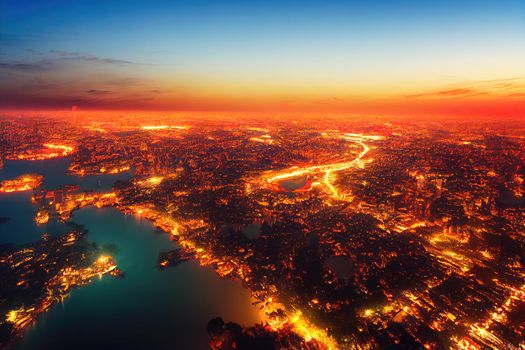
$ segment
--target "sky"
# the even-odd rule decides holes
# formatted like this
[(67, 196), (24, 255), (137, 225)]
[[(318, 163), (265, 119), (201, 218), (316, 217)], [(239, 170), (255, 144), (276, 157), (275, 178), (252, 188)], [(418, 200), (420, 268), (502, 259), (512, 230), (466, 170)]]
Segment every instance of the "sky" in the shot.
[(525, 0), (392, 1), (388, 0), (336, 1), (201, 1), (120, 1), (0, 0), (0, 109), (33, 109), (47, 110), (76, 108), (87, 110), (150, 110), (291, 113), (386, 114), (525, 116)]

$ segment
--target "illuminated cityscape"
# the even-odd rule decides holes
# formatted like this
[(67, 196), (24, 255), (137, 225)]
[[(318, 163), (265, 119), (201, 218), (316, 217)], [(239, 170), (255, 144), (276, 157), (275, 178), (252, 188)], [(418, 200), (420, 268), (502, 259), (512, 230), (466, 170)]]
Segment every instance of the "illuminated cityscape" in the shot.
[[(524, 254), (524, 126), (517, 121), (513, 128), (501, 127), (496, 121), (472, 122), (447, 121), (427, 126), (419, 122), (387, 122), (353, 119), (340, 126), (338, 119), (315, 120), (299, 125), (292, 120), (242, 119), (207, 120), (186, 118), (184, 128), (145, 126), (139, 116), (120, 117), (118, 124), (103, 116), (85, 116), (73, 124), (61, 118), (8, 118), (3, 121), (4, 154), (16, 155), (53, 138), (73, 146), (69, 171), (87, 176), (118, 163), (134, 168), (133, 179), (115, 182), (112, 192), (81, 191), (77, 185), (48, 190), (39, 186), (43, 180), (34, 174), (3, 182), (4, 189), (31, 190), (36, 223), (42, 224), (53, 218), (67, 223), (73, 212), (87, 206), (103, 207), (112, 206), (129, 215), (146, 218), (177, 242), (180, 248), (159, 255), (158, 266), (163, 269), (194, 259), (202, 266), (210, 266), (222, 277), (240, 281), (256, 302), (264, 322), (233, 334), (220, 318), (210, 323), (213, 349), (228, 348), (243, 334), (255, 337), (247, 342), (270, 337), (280, 348), (303, 349), (360, 349), (393, 348), (398, 344), (412, 348), (495, 349), (523, 347), (525, 286)], [(14, 280), (11, 293), (32, 288), (31, 274), (36, 265), (54, 264), (44, 281), (46, 288), (29, 304), (13, 305), (5, 312), (6, 325), (11, 324), (14, 337), (73, 288), (88, 283), (92, 277), (115, 271), (109, 258), (84, 253), (76, 231), (55, 239), (3, 253), (2, 262), (9, 267), (2, 280)], [(23, 140), (35, 137), (23, 125), (31, 122), (43, 130), (41, 138), (29, 144)], [(105, 132), (91, 130), (94, 122), (104, 121)], [(257, 228), (256, 237), (246, 235), (246, 226)], [(159, 123), (168, 123), (171, 116), (158, 116)], [(61, 259), (63, 254), (72, 255), (67, 264)], [(258, 142), (255, 137), (273, 142)]]
[(525, 4), (521, 0), (481, 1), (358, 1), (208, 1), (0, 0), (0, 350), (488, 350), (525, 350)]

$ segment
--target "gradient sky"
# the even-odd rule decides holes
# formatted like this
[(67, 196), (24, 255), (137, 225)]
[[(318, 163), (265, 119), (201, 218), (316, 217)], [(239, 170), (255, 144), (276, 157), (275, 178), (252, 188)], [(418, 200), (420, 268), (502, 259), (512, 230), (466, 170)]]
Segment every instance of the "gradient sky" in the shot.
[(0, 107), (7, 109), (64, 109), (76, 105), (81, 109), (182, 110), (205, 111), (252, 111), (278, 113), (296, 112), (357, 114), (362, 113), (387, 114), (525, 115), (525, 0), (427, 1), (199, 1), (90, 1), (0, 0)]

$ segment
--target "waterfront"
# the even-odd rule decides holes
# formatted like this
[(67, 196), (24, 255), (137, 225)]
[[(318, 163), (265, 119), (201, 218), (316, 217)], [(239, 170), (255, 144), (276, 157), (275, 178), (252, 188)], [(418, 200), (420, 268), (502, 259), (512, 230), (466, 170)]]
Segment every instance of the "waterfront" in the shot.
[(56, 189), (64, 185), (78, 185), (81, 190), (107, 191), (111, 189), (115, 181), (129, 179), (134, 174), (133, 170), (128, 171), (117, 174), (91, 175), (87, 175), (81, 176), (68, 173), (68, 168), (71, 162), (70, 158), (66, 157), (55, 158), (44, 160), (30, 161), (32, 160), (15, 160), (17, 161), (7, 160), (4, 163), (4, 168), (0, 170), (0, 181), (13, 178), (28, 173), (36, 173), (44, 176), (43, 186), (47, 189)]
[[(304, 124), (283, 120), (262, 130), (263, 121), (189, 121), (186, 129), (176, 129), (175, 118), (145, 120), (141, 117), (122, 117), (103, 124), (99, 115), (97, 125), (108, 131), (91, 131), (92, 121), (71, 124), (68, 120), (15, 119), (4, 122), (5, 154), (7, 159), (44, 158), (56, 155), (38, 147), (60, 138), (55, 147), (77, 146), (70, 164), (81, 177), (52, 173), (60, 167), (43, 168), (48, 179), (67, 178), (57, 185), (93, 178), (94, 191), (84, 183), (50, 191), (40, 172), (42, 163), (6, 163), (7, 179), (0, 184), (8, 212), (21, 205), (20, 215), (0, 214), (6, 226), (33, 220), (41, 224), (22, 232), (16, 228), (2, 236), (23, 242), (35, 240), (45, 231), (52, 233), (33, 244), (4, 247), (0, 259), (2, 305), (0, 325), (0, 348), (28, 336), (17, 345), (19, 349), (72, 347), (204, 349), (209, 345), (212, 350), (295, 349), (486, 348), (523, 347), (523, 320), (520, 316), (525, 298), (523, 221), (525, 139), (505, 135), (505, 126), (490, 122), (473, 124), (374, 122), (366, 120), (320, 121)], [(134, 168), (137, 176), (105, 187), (105, 174)], [(57, 234), (50, 222), (56, 217), (76, 223), (65, 236)], [(251, 140), (261, 130), (272, 139), (272, 144)], [(260, 312), (267, 323), (249, 326)], [(26, 124), (45, 132), (36, 139)], [(253, 307), (243, 286), (257, 301), (259, 311)], [(39, 167), (13, 171), (16, 164)], [(301, 185), (306, 180), (305, 187), (285, 189), (282, 185)], [(241, 281), (243, 285), (216, 277), (213, 271), (222, 277)], [(192, 258), (212, 271), (191, 264)]]
[[(119, 174), (78, 176), (67, 173), (70, 162), (68, 157), (36, 161), (23, 160), (17, 161), (4, 161), (4, 167), (0, 171), (0, 181), (12, 179), (24, 174), (33, 173), (39, 174), (44, 176), (42, 187), (48, 189), (56, 189), (65, 185), (78, 185), (81, 190), (109, 191), (115, 181), (128, 179), (133, 175), (132, 171)], [(54, 235), (63, 234), (67, 228), (63, 223), (53, 219), (41, 226), (37, 225), (33, 219), (35, 209), (31, 202), (32, 191), (24, 191), (26, 192), (0, 193), (0, 216), (8, 220), (0, 224), (0, 244), (23, 244), (38, 240), (44, 232)]]
[[(161, 271), (156, 266), (158, 253), (175, 248), (176, 244), (166, 235), (156, 231), (152, 224), (137, 217), (127, 216), (113, 208), (98, 208), (88, 207), (74, 213), (73, 221), (86, 227), (89, 240), (100, 245), (102, 249), (113, 256), (118, 266), (125, 274), (124, 278), (103, 278), (81, 288), (73, 290), (70, 297), (41, 316), (14, 348), (18, 350), (41, 349), (89, 349), (93, 348), (162, 349), (207, 349), (206, 323), (215, 316), (247, 325), (260, 321), (258, 310), (253, 306), (248, 292), (238, 282), (222, 279), (210, 268), (204, 268), (192, 261)], [(0, 243), (12, 243), (20, 244), (38, 239), (43, 232), (55, 234), (66, 226), (52, 222), (42, 227), (37, 227), (32, 220), (33, 211), (29, 193), (0, 194), (0, 216), (11, 218), (5, 223), (0, 224)], [(1, 179), (16, 176), (18, 172), (38, 172), (47, 176), (43, 186), (55, 187), (61, 185), (56, 179), (72, 179), (62, 172), (66, 170), (52, 163), (33, 163), (41, 169), (33, 169), (24, 162), (6, 162), (6, 168), (0, 172)], [(106, 185), (106, 174), (90, 184)], [(89, 184), (81, 183), (81, 187), (88, 189)]]

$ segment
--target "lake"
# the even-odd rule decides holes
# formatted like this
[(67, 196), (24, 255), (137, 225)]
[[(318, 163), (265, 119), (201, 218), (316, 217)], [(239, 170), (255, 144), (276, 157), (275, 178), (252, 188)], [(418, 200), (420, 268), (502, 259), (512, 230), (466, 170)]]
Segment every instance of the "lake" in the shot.
[[(73, 290), (70, 297), (40, 317), (34, 325), (28, 328), (24, 337), (14, 346), (15, 350), (46, 349), (171, 349), (192, 350), (207, 349), (206, 323), (212, 318), (219, 316), (226, 320), (248, 325), (261, 321), (259, 310), (253, 305), (248, 291), (238, 282), (220, 278), (211, 268), (202, 268), (195, 260), (161, 271), (156, 266), (158, 253), (176, 248), (176, 244), (170, 240), (168, 235), (157, 232), (151, 223), (140, 218), (126, 215), (113, 208), (102, 208), (86, 207), (74, 213), (71, 220), (88, 228), (88, 239), (101, 245), (116, 245), (116, 252), (112, 254), (119, 267), (125, 274), (124, 278), (103, 277), (84, 287)], [(56, 234), (64, 230), (66, 225), (54, 222), (38, 228), (33, 222), (33, 209), (30, 202), (31, 192), (10, 194), (0, 194), (0, 216), (11, 218), (8, 222), (0, 223), (0, 243), (13, 242), (19, 244), (36, 240), (45, 232)], [(66, 158), (36, 162), (16, 161), (6, 161), (4, 169), (0, 171), (0, 179), (12, 178), (24, 173), (35, 172), (45, 176), (44, 187), (55, 188), (64, 184), (78, 184), (84, 189), (107, 190), (116, 179), (128, 179), (132, 174), (107, 175), (80, 177), (65, 174), (69, 162)]]

